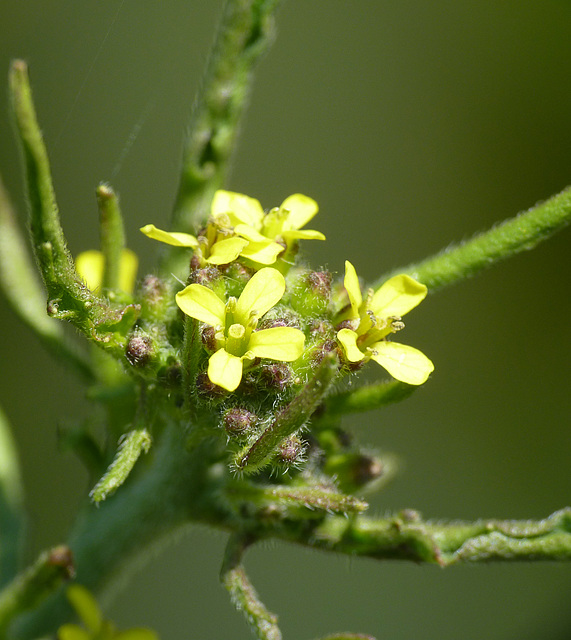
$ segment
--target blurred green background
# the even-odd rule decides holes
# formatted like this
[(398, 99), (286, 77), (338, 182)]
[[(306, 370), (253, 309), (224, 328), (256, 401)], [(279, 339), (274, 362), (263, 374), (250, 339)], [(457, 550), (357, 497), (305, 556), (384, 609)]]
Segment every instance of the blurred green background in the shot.
[[(305, 243), (312, 264), (340, 273), (347, 258), (366, 279), (421, 258), (542, 200), (571, 183), (571, 1), (455, 1), (287, 0), (278, 18), (278, 40), (260, 67), (229, 187), (259, 198), (269, 208), (296, 191), (313, 196), (322, 207), (316, 226), (327, 235), (327, 243)], [(570, 389), (571, 237), (568, 229), (547, 243), (468, 282), (432, 296), (408, 318), (403, 341), (422, 349), (437, 365), (431, 380), (404, 404), (353, 418), (347, 424), (363, 441), (400, 455), (403, 472), (371, 503), (372, 514), (412, 507), (433, 519), (540, 518), (570, 503), (571, 397)], [(0, 5), (0, 69), (5, 77), (11, 57), (24, 57), (30, 65), (37, 106), (49, 151), (64, 225), (73, 253), (95, 246), (98, 235), (94, 188), (107, 179), (120, 192), (130, 246), (141, 254), (142, 273), (153, 269), (152, 245), (136, 230), (145, 222), (166, 227), (176, 187), (182, 137), (222, 5), (220, 1), (140, 0), (1, 0)], [(348, 628), (393, 640), (479, 639), (560, 640), (571, 638), (571, 567), (551, 564), (459, 567), (448, 569), (336, 557), (273, 543), (251, 551), (246, 564), (263, 600), (280, 618), (286, 640), (301, 640)], [(30, 515), (28, 555), (64, 540), (77, 504), (89, 489), (79, 463), (68, 453), (58, 453), (56, 428), (91, 411), (80, 386), (47, 356), (2, 301), (0, 320), (1, 377), (0, 399), (14, 425), (20, 446)], [(229, 604), (217, 578), (225, 535), (195, 528), (159, 554), (155, 554), (107, 610), (121, 626), (148, 624), (166, 640), (248, 640), (250, 631)], [(24, 218), (20, 165), (4, 99), (0, 119), (0, 169)]]

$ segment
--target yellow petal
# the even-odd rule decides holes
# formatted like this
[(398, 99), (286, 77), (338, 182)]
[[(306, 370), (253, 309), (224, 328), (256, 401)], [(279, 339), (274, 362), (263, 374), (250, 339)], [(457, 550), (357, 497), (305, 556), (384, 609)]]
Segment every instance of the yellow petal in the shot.
[(294, 361), (303, 354), (304, 348), (305, 335), (298, 329), (287, 327), (277, 327), (258, 331), (252, 333), (249, 341), (248, 348), (256, 357), (268, 358), (281, 361)]
[(289, 215), (284, 225), (284, 230), (296, 230), (301, 228), (315, 216), (318, 211), (318, 204), (311, 198), (302, 194), (294, 194), (285, 199), (280, 208), (289, 211)]
[(187, 315), (215, 327), (220, 325), (225, 326), (225, 304), (212, 290), (202, 285), (194, 283), (188, 286), (183, 290), (176, 294), (176, 302), (180, 309)]
[(101, 614), (97, 602), (89, 590), (78, 584), (73, 584), (66, 590), (66, 595), (71, 604), (86, 627), (90, 631), (94, 634), (100, 630), (102, 622)]
[(198, 242), (196, 238), (190, 234), (179, 232), (167, 232), (157, 228), (151, 223), (140, 228), (140, 231), (145, 235), (150, 238), (173, 246), (193, 248), (198, 247)]
[(323, 233), (313, 230), (292, 230), (290, 231), (286, 231), (282, 233), (282, 237), (286, 240), (293, 239), (303, 239), (324, 240), (326, 239)]
[(91, 636), (86, 630), (74, 624), (65, 624), (58, 629), (57, 636), (58, 640), (90, 640)]
[(373, 345), (371, 348), (373, 351), (372, 359), (382, 366), (396, 379), (411, 385), (418, 385), (423, 384), (434, 369), (433, 363), (421, 352), (415, 348), (397, 343), (383, 341)]
[(341, 329), (337, 334), (337, 338), (343, 348), (346, 357), (349, 362), (357, 362), (362, 360), (365, 356), (358, 347), (356, 343), (358, 337), (357, 333), (349, 329)]
[(384, 318), (394, 316), (401, 317), (417, 306), (427, 296), (427, 287), (406, 275), (399, 275), (390, 279), (381, 286), (375, 293), (370, 304), (370, 308), (378, 318)]
[(260, 317), (275, 305), (282, 297), (285, 291), (285, 280), (281, 273), (275, 269), (266, 267), (255, 273), (245, 286), (237, 302), (235, 317), (237, 322), (247, 326), (253, 312)]
[(224, 264), (228, 264), (236, 259), (243, 249), (248, 245), (248, 241), (237, 237), (232, 237), (217, 242), (210, 248), (210, 255), (206, 262), (217, 265)]
[(345, 272), (344, 285), (350, 300), (353, 318), (359, 317), (359, 308), (362, 302), (362, 296), (359, 281), (354, 267), (349, 261), (345, 261)]
[(219, 349), (209, 358), (208, 373), (208, 377), (213, 383), (230, 391), (234, 391), (239, 386), (242, 375), (243, 366), (241, 358), (228, 353), (223, 349)]
[(242, 224), (237, 224), (234, 228), (234, 232), (244, 238), (250, 241), (256, 242), (269, 243), (273, 241), (256, 230), (256, 229), (249, 225), (241, 223)]
[(250, 242), (242, 251), (240, 255), (245, 258), (257, 263), (267, 265), (274, 264), (278, 256), (284, 249), (284, 247), (277, 243), (268, 240), (264, 242)]
[(211, 215), (215, 217), (220, 214), (224, 214), (228, 215), (233, 225), (241, 223), (252, 226), (257, 229), (261, 226), (261, 222), (264, 214), (262, 206), (258, 200), (239, 193), (222, 190), (218, 190), (214, 196), (211, 207)]
[(136, 253), (126, 248), (122, 250), (120, 261), (119, 284), (121, 290), (127, 293), (132, 293), (135, 283), (138, 265), (138, 258)]
[(101, 286), (103, 278), (104, 262), (104, 256), (100, 251), (94, 250), (88, 250), (77, 255), (75, 262), (77, 272), (84, 281), (89, 289), (94, 292), (98, 290)]

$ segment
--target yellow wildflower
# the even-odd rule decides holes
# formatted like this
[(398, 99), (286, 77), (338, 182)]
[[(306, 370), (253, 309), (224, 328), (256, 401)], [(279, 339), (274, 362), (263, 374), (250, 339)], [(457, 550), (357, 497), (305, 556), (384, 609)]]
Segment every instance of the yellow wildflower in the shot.
[(199, 284), (191, 284), (176, 295), (176, 302), (184, 313), (216, 329), (215, 337), (217, 349), (209, 358), (208, 375), (210, 381), (232, 392), (239, 386), (242, 376), (244, 364), (248, 365), (255, 357), (268, 358), (281, 361), (294, 361), (303, 354), (305, 336), (302, 331), (289, 327), (277, 327), (256, 331), (258, 320), (281, 299), (285, 291), (285, 279), (276, 269), (265, 267), (256, 273), (248, 282), (238, 299), (231, 297), (225, 304), (211, 289)]
[(387, 336), (405, 327), (400, 318), (417, 306), (426, 296), (428, 290), (425, 286), (406, 275), (397, 275), (386, 282), (375, 292), (371, 289), (363, 300), (356, 272), (352, 264), (347, 260), (344, 283), (350, 302), (350, 310), (344, 314), (345, 324), (350, 326), (341, 329), (337, 334), (348, 362), (357, 362), (367, 359), (372, 359), (382, 366), (396, 379), (409, 384), (418, 385), (423, 384), (434, 369), (433, 363), (421, 352), (409, 346), (388, 341)]

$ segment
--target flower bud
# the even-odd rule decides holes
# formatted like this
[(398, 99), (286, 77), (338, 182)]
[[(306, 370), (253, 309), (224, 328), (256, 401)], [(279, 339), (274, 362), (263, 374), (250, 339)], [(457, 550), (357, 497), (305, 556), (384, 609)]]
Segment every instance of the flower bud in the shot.
[(285, 362), (277, 362), (261, 366), (261, 376), (262, 384), (269, 388), (278, 392), (284, 391), (292, 380), (293, 373), (290, 365)]
[(275, 460), (278, 464), (288, 467), (295, 466), (304, 461), (305, 455), (306, 445), (298, 436), (294, 435), (283, 440), (279, 447)]
[(255, 414), (245, 409), (239, 408), (232, 408), (225, 412), (222, 418), (222, 424), (225, 431), (230, 438), (235, 440), (242, 441), (246, 440), (252, 433), (258, 420)]
[(129, 338), (125, 353), (127, 360), (134, 366), (139, 367), (143, 367), (147, 365), (151, 359), (154, 353), (153, 343), (150, 337), (142, 334), (135, 334)]
[(316, 316), (324, 314), (327, 310), (330, 301), (331, 293), (331, 282), (332, 278), (330, 273), (326, 271), (302, 271), (288, 278), (291, 289), (291, 295), (290, 302), (293, 308), (303, 316)]
[(338, 486), (343, 492), (350, 493), (354, 493), (363, 490), (366, 486), (379, 479), (384, 475), (385, 470), (383, 462), (373, 455), (359, 452), (354, 452), (350, 453), (341, 453), (330, 457), (326, 462), (324, 466), (324, 471), (329, 475), (336, 478)]

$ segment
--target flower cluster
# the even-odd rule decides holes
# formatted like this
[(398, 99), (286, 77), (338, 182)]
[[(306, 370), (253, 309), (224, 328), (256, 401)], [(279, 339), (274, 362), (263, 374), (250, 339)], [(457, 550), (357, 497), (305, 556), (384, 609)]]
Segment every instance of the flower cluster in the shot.
[[(325, 351), (337, 350), (348, 371), (354, 364), (373, 359), (387, 370), (394, 378), (412, 385), (423, 384), (433, 370), (432, 362), (417, 349), (388, 340), (391, 334), (403, 328), (402, 316), (419, 304), (426, 295), (426, 287), (405, 275), (394, 276), (376, 291), (369, 290), (364, 297), (354, 267), (347, 260), (344, 287), (349, 303), (338, 309), (331, 299), (330, 276), (324, 272), (307, 272), (295, 267), (298, 241), (304, 239), (325, 240), (323, 233), (303, 228), (318, 212), (317, 202), (301, 193), (289, 196), (281, 205), (265, 213), (259, 201), (242, 194), (220, 190), (214, 196), (207, 225), (195, 236), (185, 233), (164, 231), (149, 223), (140, 230), (150, 238), (178, 247), (189, 248), (192, 252), (190, 284), (176, 295), (176, 304), (188, 316), (201, 323), (204, 349), (208, 357), (207, 376), (211, 383), (228, 391), (237, 390), (245, 373), (263, 365), (264, 360), (292, 363), (313, 357), (315, 364)], [(329, 336), (318, 344), (317, 333)]]

